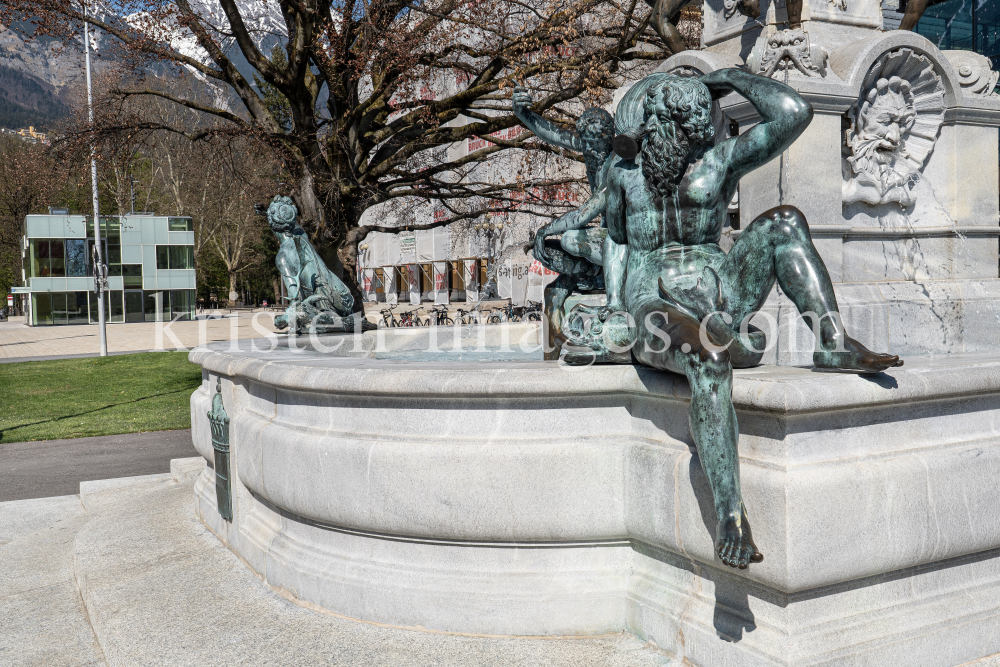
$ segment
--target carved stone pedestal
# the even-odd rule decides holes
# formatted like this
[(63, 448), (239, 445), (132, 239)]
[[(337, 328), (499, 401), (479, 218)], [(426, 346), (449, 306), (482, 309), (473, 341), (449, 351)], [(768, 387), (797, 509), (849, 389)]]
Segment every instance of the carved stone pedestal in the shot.
[(699, 667), (828, 665), (953, 667), (1000, 651), (1000, 495), (1000, 361), (966, 354), (907, 360), (906, 367), (872, 378), (780, 366), (737, 371), (733, 399), (739, 414), (743, 494), (764, 561), (743, 572), (725, 567), (714, 557), (712, 501), (687, 429), (688, 389), (682, 378), (627, 365), (566, 369), (553, 362), (418, 363), (286, 352), (228, 352), (221, 346), (190, 353), (204, 369), (204, 385), (192, 396), (192, 434), (197, 450), (212, 461), (207, 415), (217, 376), (231, 424), (232, 523), (218, 516), (211, 470), (197, 483), (195, 509), (200, 519), (269, 584), (302, 602), (367, 621), (449, 632), (526, 635), (595, 634), (628, 630)]

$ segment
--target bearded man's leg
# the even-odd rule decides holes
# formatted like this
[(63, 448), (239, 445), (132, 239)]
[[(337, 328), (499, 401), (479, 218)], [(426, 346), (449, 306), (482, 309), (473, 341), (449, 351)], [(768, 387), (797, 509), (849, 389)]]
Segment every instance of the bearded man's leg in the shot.
[(820, 368), (851, 370), (859, 372), (878, 372), (903, 363), (894, 355), (874, 353), (846, 334), (829, 274), (813, 243), (804, 215), (793, 206), (779, 206), (764, 213), (744, 229), (718, 271), (727, 312), (733, 317), (733, 326), (737, 328), (744, 318), (760, 309), (776, 281), (804, 316), (814, 319), (810, 323), (818, 332), (818, 344), (813, 363)]
[(761, 562), (763, 558), (753, 541), (749, 522), (741, 495), (739, 469), (737, 416), (732, 402), (732, 368), (727, 351), (706, 349), (699, 333), (700, 322), (678, 312), (666, 301), (649, 299), (632, 313), (636, 323), (637, 339), (632, 351), (638, 362), (650, 367), (685, 374), (690, 386), (689, 426), (698, 454), (700, 463), (709, 481), (717, 514), (716, 550), (721, 560), (728, 565), (744, 569), (752, 562)]

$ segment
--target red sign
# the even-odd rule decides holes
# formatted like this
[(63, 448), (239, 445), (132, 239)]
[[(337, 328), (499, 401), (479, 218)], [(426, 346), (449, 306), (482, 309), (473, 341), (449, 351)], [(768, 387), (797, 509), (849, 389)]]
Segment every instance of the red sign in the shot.
[(538, 261), (534, 260), (530, 267), (530, 273), (543, 276), (558, 275), (557, 272), (552, 271), (545, 267)]

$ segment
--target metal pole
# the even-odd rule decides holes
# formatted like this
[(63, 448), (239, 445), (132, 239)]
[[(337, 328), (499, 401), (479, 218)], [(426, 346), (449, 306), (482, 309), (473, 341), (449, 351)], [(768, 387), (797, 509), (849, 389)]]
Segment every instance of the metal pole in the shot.
[[(105, 292), (107, 284), (107, 268), (103, 261), (103, 251), (101, 240), (96, 155), (96, 149), (92, 141), (91, 152), (91, 164), (93, 207), (93, 215), (95, 238), (95, 264), (94, 268), (95, 286), (98, 297), (100, 357), (108, 356), (106, 330), (105, 305)], [(94, 117), (92, 100), (91, 63), (89, 43), (89, 23), (85, 22), (85, 50), (86, 76), (88, 103), (88, 117), (91, 128), (94, 122)], [(87, 5), (84, 3), (84, 17), (87, 18)]]

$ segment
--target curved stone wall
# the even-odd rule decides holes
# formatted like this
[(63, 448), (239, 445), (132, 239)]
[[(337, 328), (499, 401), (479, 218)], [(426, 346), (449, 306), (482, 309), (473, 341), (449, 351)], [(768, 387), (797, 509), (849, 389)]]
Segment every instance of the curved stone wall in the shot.
[[(1000, 468), (1000, 364), (986, 360), (911, 366), (878, 380), (776, 367), (738, 371), (733, 393), (741, 425), (741, 465), (744, 496), (765, 563), (737, 572), (720, 565), (713, 553), (714, 510), (687, 428), (687, 385), (681, 378), (623, 365), (570, 370), (549, 362), (415, 363), (277, 351), (258, 354), (197, 349), (190, 358), (204, 367), (204, 385), (192, 396), (193, 438), (200, 453), (212, 460), (206, 415), (218, 375), (231, 424), (233, 522), (222, 521), (215, 508), (214, 474), (209, 468), (196, 485), (196, 511), (201, 520), (269, 584), (294, 599), (358, 619), (441, 631), (507, 635), (576, 635), (630, 630), (697, 664), (816, 664), (854, 644), (860, 617), (882, 617), (858, 665), (893, 664), (885, 647), (907, 635), (906, 624), (938, 622), (930, 602), (958, 590), (982, 621), (1000, 612), (1000, 531), (991, 519), (1000, 509), (993, 487)], [(974, 650), (1000, 651), (1000, 644), (985, 632)], [(974, 499), (975, 511), (964, 511), (961, 498)]]

